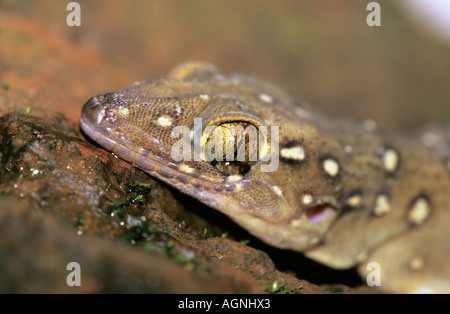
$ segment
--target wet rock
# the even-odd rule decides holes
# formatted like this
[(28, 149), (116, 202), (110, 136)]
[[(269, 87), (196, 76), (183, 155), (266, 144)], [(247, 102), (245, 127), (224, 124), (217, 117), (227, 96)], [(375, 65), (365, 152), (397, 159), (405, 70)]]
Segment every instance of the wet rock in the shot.
[[(77, 237), (72, 227), (56, 218), (22, 207), (19, 202), (2, 199), (0, 203), (0, 230), (2, 241), (0, 247), (0, 293), (219, 293), (223, 292), (234, 293), (250, 293), (258, 291), (258, 287), (249, 275), (225, 276), (219, 271), (225, 267), (218, 266), (218, 272), (211, 272), (201, 278), (196, 271), (188, 269), (183, 265), (169, 259), (165, 256), (141, 251), (122, 243), (118, 243), (98, 236), (89, 236)], [(75, 269), (67, 266), (74, 262), (79, 264), (81, 286), (68, 286), (67, 281), (71, 282), (71, 274)]]

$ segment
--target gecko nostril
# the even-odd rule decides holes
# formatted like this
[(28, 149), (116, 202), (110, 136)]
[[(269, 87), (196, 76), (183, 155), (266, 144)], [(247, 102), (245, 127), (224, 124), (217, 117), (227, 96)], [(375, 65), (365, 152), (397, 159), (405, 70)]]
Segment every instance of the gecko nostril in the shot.
[(107, 108), (106, 110), (105, 108), (104, 114), (106, 118), (115, 118), (115, 114), (116, 114), (115, 110), (111, 108)]

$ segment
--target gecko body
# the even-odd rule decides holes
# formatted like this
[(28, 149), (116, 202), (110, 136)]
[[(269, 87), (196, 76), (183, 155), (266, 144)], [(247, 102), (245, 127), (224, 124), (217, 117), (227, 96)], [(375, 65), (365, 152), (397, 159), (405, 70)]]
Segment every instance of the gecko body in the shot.
[(185, 63), (174, 69), (167, 78), (140, 83), (123, 90), (91, 98), (83, 108), (80, 122), (83, 131), (104, 148), (177, 189), (224, 213), (250, 232), (273, 246), (299, 251), (311, 258), (332, 267), (341, 269), (357, 266), (363, 278), (368, 275), (367, 264), (374, 262), (379, 267), (382, 289), (395, 292), (450, 292), (450, 143), (450, 132), (445, 128), (412, 136), (381, 129), (369, 121), (363, 123), (329, 117), (300, 102), (285, 91), (263, 80), (239, 74), (223, 75), (214, 66), (204, 63)]

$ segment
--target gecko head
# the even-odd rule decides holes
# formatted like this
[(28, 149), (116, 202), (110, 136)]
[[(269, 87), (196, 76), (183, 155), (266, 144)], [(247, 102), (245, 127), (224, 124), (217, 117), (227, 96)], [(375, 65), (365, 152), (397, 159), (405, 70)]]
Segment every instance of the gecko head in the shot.
[[(276, 246), (299, 250), (304, 250), (318, 244), (325, 234), (337, 215), (335, 199), (320, 196), (332, 194), (333, 185), (326, 184), (316, 189), (316, 168), (308, 150), (319, 137), (315, 128), (306, 122), (300, 123), (282, 105), (286, 101), (281, 93), (273, 92), (260, 93), (261, 87), (251, 80), (240, 77), (228, 80), (215, 76), (209, 71), (207, 83), (190, 77), (156, 80), (135, 85), (122, 91), (92, 97), (83, 107), (80, 122), (82, 130), (92, 139), (121, 158), (187, 194), (228, 215), (251, 233)], [(332, 176), (336, 176), (336, 165), (329, 157), (326, 169)], [(229, 150), (229, 142), (235, 142)]]

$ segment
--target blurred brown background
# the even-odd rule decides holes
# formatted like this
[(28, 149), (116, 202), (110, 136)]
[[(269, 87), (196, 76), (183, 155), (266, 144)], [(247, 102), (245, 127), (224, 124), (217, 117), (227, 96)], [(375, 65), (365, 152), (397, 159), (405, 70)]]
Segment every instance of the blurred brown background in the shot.
[(17, 94), (0, 97), (1, 113), (26, 106), (36, 108), (35, 112), (62, 111), (76, 122), (83, 103), (93, 95), (123, 88), (134, 82), (164, 76), (174, 65), (187, 60), (206, 60), (214, 63), (224, 72), (242, 72), (254, 74), (273, 81), (333, 115), (375, 120), (378, 124), (403, 128), (450, 120), (450, 91), (448, 80), (450, 76), (450, 48), (423, 33), (396, 1), (378, 1), (381, 6), (381, 27), (369, 27), (366, 23), (368, 1), (354, 0), (259, 1), (217, 0), (123, 1), (115, 0), (77, 1), (81, 6), (81, 27), (68, 27), (66, 23), (68, 1), (53, 0), (29, 1), (1, 0), (0, 5), (0, 81), (7, 90), (20, 90), (24, 93), (18, 98)]

